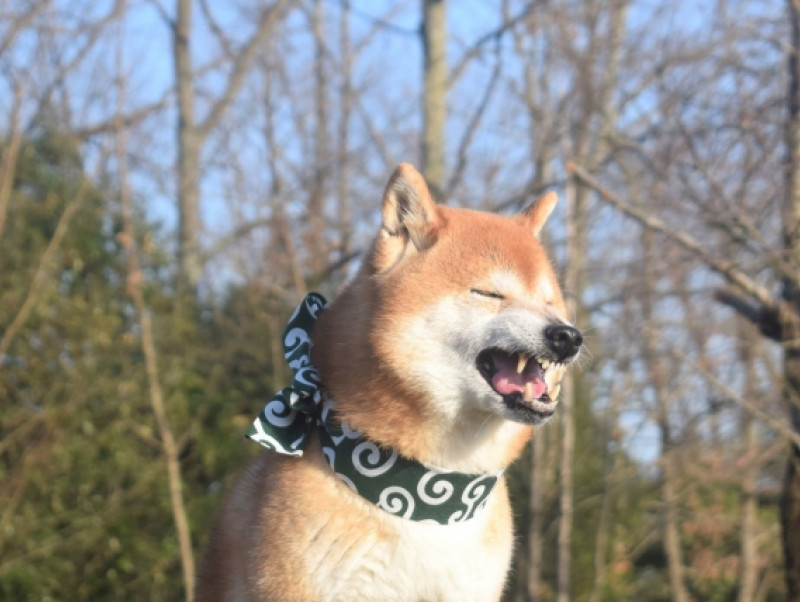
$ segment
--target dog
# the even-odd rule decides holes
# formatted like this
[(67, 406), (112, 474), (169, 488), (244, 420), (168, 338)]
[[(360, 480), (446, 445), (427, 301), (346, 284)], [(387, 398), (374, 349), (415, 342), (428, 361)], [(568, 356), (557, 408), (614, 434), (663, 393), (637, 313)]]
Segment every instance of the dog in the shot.
[[(557, 202), (550, 192), (513, 217), (436, 205), (422, 176), (411, 165), (401, 164), (393, 173), (383, 194), (381, 227), (357, 274), (328, 308), (320, 299), (312, 299), (306, 313), (316, 320), (306, 342), (311, 359), (294, 362), (313, 376), (297, 377), (317, 392), (304, 398), (289, 388), (280, 400), (312, 399), (300, 424), (307, 432), (297, 440), (304, 448), (265, 453), (239, 478), (218, 516), (196, 584), (196, 602), (215, 601), (484, 601), (500, 600), (506, 581), (513, 549), (512, 516), (502, 471), (521, 454), (534, 429), (554, 415), (564, 370), (579, 355), (583, 334), (569, 323), (559, 285), (538, 236)], [(398, 486), (391, 469), (379, 475), (386, 480), (365, 494), (354, 481), (369, 472), (366, 488), (388, 464), (410, 470), (416, 481)], [(304, 341), (300, 328), (287, 329), (287, 340)], [(253, 437), (266, 445), (272, 438), (258, 427)], [(275, 416), (269, 404), (260, 418)]]

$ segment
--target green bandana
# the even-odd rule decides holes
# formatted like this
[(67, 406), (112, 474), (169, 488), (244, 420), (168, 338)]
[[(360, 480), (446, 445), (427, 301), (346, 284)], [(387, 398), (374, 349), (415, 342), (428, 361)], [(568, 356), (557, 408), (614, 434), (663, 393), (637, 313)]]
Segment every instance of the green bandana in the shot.
[(335, 417), (335, 402), (325, 397), (317, 371), (310, 363), (311, 331), (319, 313), (327, 306), (323, 296), (312, 293), (307, 296), (291, 317), (284, 333), (284, 354), (294, 373), (292, 384), (278, 392), (257, 417), (246, 436), (273, 451), (294, 456), (301, 456), (315, 424), (324, 454), (336, 476), (361, 496), (390, 513), (410, 520), (450, 524), (468, 520), (484, 507), (502, 472), (473, 475), (449, 471), (400, 456), (395, 450), (382, 447)]

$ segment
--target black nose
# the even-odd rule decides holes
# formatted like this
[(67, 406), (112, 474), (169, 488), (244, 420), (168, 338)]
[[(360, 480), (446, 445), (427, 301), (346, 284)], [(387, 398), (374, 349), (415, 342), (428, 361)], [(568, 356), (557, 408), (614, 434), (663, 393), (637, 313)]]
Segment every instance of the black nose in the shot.
[(550, 325), (545, 330), (545, 334), (550, 350), (555, 353), (559, 361), (565, 360), (576, 355), (583, 341), (582, 333), (576, 328), (566, 325)]

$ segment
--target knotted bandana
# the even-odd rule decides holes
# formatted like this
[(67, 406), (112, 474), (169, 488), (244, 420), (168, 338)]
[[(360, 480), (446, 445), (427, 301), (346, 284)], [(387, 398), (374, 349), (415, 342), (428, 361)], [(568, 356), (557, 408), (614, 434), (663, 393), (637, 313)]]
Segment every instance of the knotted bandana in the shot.
[(323, 396), (318, 373), (310, 361), (311, 342), (310, 333), (320, 312), (327, 306), (327, 301), (320, 295), (311, 292), (294, 311), (283, 334), (284, 355), (290, 368), (295, 374), (291, 385), (279, 391), (265, 407), (256, 419), (248, 432), (247, 437), (276, 452), (294, 456), (302, 456), (306, 444), (313, 429)]
[(293, 456), (301, 456), (315, 426), (327, 461), (338, 478), (364, 498), (393, 515), (417, 521), (449, 524), (469, 521), (484, 505), (503, 471), (478, 475), (453, 472), (409, 459), (368, 439), (335, 416), (336, 403), (325, 396), (318, 373), (310, 362), (311, 332), (320, 312), (328, 305), (322, 296), (314, 293), (308, 295), (290, 318), (283, 339), (285, 357), (294, 374), (292, 384), (278, 392), (265, 406), (247, 433), (248, 437), (271, 450)]

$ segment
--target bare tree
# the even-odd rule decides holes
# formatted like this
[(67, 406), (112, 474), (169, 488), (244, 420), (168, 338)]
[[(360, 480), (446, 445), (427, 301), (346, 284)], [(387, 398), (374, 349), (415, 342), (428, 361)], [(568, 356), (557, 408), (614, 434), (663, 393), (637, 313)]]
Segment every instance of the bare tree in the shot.
[(325, 207), (327, 185), (333, 174), (331, 168), (332, 161), (328, 129), (329, 125), (328, 108), (329, 104), (328, 91), (329, 54), (326, 47), (325, 22), (325, 9), (323, 0), (314, 0), (311, 25), (315, 41), (314, 84), (314, 160), (307, 213), (309, 225), (305, 237), (305, 246), (308, 252), (311, 273), (320, 273), (327, 264), (325, 233)]
[(338, 227), (341, 237), (339, 248), (339, 255), (342, 259), (349, 256), (352, 236), (352, 213), (350, 195), (351, 191), (350, 172), (351, 168), (350, 141), (351, 118), (353, 113), (354, 95), (352, 78), (353, 62), (353, 55), (351, 41), (350, 19), (351, 17), (349, 0), (343, 0), (339, 24), (339, 33), (341, 49), (341, 76), (340, 95), (341, 113), (339, 121), (337, 158), (339, 163), (338, 186), (337, 192), (338, 198), (338, 210), (339, 222)]
[(645, 365), (654, 391), (656, 420), (660, 433), (661, 455), (661, 484), (663, 495), (662, 527), (664, 547), (667, 559), (671, 597), (674, 602), (688, 602), (689, 598), (685, 583), (685, 573), (680, 534), (680, 513), (678, 487), (678, 460), (676, 451), (679, 441), (675, 435), (671, 422), (669, 393), (670, 389), (668, 373), (664, 358), (660, 358), (659, 343), (652, 325), (656, 324), (654, 303), (657, 292), (655, 281), (656, 273), (654, 269), (655, 241), (652, 231), (644, 230), (642, 234), (642, 247), (644, 259), (640, 278), (643, 283), (643, 292), (641, 299), (643, 321), (646, 325), (643, 349)]
[[(758, 423), (749, 415), (743, 412), (741, 429), (744, 441), (744, 474), (742, 480), (741, 536), (740, 551), (741, 558), (740, 579), (738, 598), (739, 602), (746, 602), (755, 599), (759, 576), (758, 555), (758, 512), (757, 483), (759, 472), (758, 451)], [(747, 342), (756, 339), (756, 333), (740, 332), (739, 354), (741, 362), (745, 367), (745, 389), (743, 393), (746, 398), (753, 399), (757, 398), (756, 350)], [(740, 329), (753, 329), (751, 325), (740, 319)]]
[(423, 17), (422, 26), (422, 38), (424, 54), (423, 77), (423, 92), (422, 172), (426, 179), (435, 200), (441, 201), (445, 183), (445, 157), (444, 132), (447, 110), (446, 103), (448, 84), (446, 49), (446, 0), (422, 0)]
[[(800, 169), (800, 1), (788, 0), (788, 14), (791, 31), (789, 61), (788, 117), (786, 125), (785, 186), (781, 216), (783, 240), (782, 257), (793, 270), (781, 278), (781, 297), (757, 308), (761, 314), (771, 314), (768, 319), (760, 318), (757, 323), (763, 332), (779, 332), (778, 340), (782, 343), (784, 355), (783, 374), (783, 395), (788, 408), (791, 427), (796, 433), (800, 433), (800, 277)], [(800, 531), (800, 446), (794, 444), (791, 448), (785, 476), (781, 512), (788, 593), (791, 599), (800, 599), (800, 540), (797, 536)], [(752, 313), (746, 312), (745, 316), (753, 318)]]
[[(195, 292), (202, 272), (200, 205), (200, 162), (202, 149), (211, 132), (219, 123), (223, 115), (240, 90), (259, 46), (278, 22), (285, 4), (285, 0), (278, 0), (260, 10), (255, 30), (234, 56), (230, 57), (231, 63), (229, 74), (222, 90), (213, 101), (205, 116), (198, 119), (195, 107), (195, 75), (191, 65), (192, 47), (193, 0), (176, 0), (176, 16), (174, 22), (164, 15), (172, 32), (175, 87), (178, 103), (177, 145), (178, 151), (177, 175), (178, 181), (180, 281), (187, 292)], [(224, 48), (230, 47), (224, 37), (221, 43)]]
[(87, 183), (82, 181), (82, 186), (71, 201), (66, 206), (59, 219), (54, 232), (40, 260), (28, 291), (22, 304), (11, 323), (6, 327), (0, 339), (0, 358), (4, 357), (11, 345), (14, 338), (28, 319), (32, 311), (40, 300), (41, 293), (44, 285), (51, 276), (51, 264), (61, 242), (69, 227), (70, 223), (84, 196)]
[[(126, 131), (122, 123), (121, 106), (118, 106), (119, 115), (118, 128), (115, 139), (115, 152), (118, 171), (123, 228), (120, 239), (127, 252), (127, 291), (133, 301), (141, 334), (142, 353), (144, 357), (151, 406), (158, 430), (168, 478), (170, 503), (178, 539), (184, 589), (187, 602), (192, 601), (195, 578), (195, 567), (188, 516), (184, 500), (179, 456), (180, 448), (167, 415), (158, 367), (157, 353), (151, 320), (143, 295), (144, 276), (140, 263), (133, 222), (132, 193), (128, 172)], [(121, 104), (125, 97), (125, 80), (121, 77), (119, 81), (120, 88), (118, 100)], [(122, 53), (118, 50), (118, 61)], [(118, 70), (122, 73), (121, 62)]]
[[(574, 510), (574, 488), (573, 469), (575, 445), (575, 434), (574, 411), (576, 400), (575, 376), (571, 373), (565, 377), (562, 390), (561, 441), (559, 496), (560, 507), (558, 539), (558, 578), (557, 589), (559, 602), (567, 602), (571, 599), (572, 555), (572, 533)], [(575, 181), (571, 179), (566, 186), (567, 208), (566, 229), (567, 265), (564, 283), (569, 295), (579, 294), (581, 283), (582, 245), (579, 238), (582, 229), (579, 224), (580, 218)], [(570, 298), (567, 302), (568, 311), (572, 314), (576, 314), (578, 299)]]

